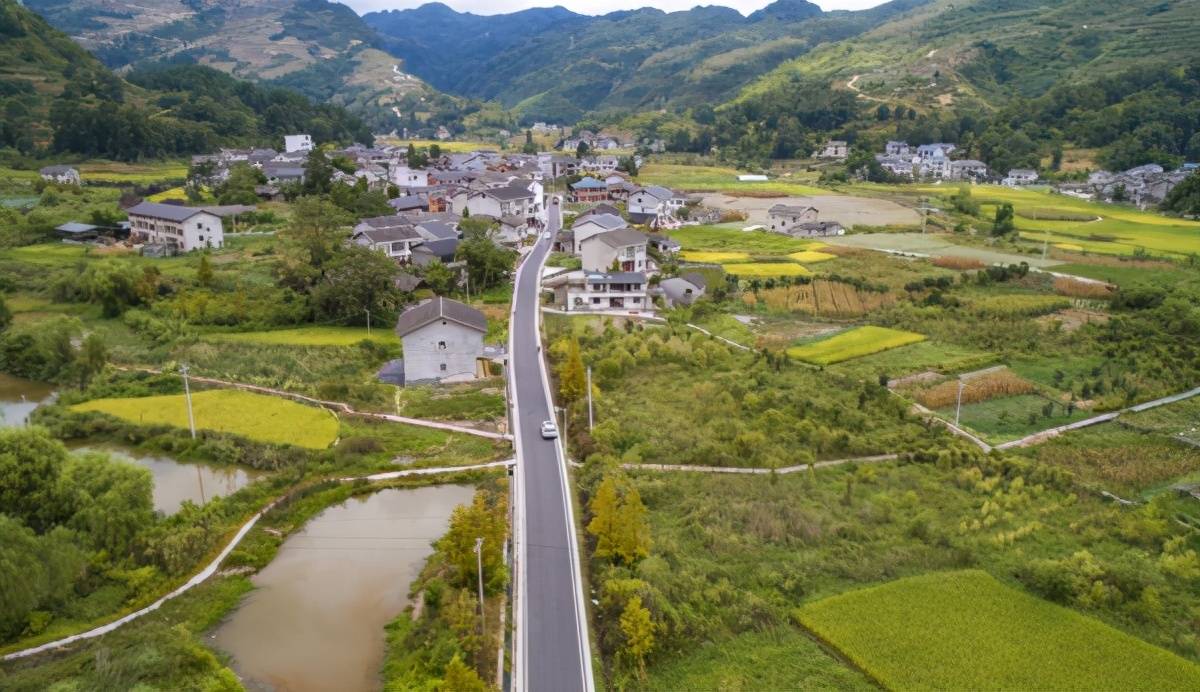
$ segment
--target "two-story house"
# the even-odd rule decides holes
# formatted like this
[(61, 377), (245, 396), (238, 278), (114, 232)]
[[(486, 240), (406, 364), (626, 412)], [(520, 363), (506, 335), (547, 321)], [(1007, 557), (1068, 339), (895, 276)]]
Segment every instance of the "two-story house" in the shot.
[(608, 199), (608, 187), (605, 182), (601, 181), (589, 176), (587, 176), (570, 185), (571, 192), (570, 197), (570, 201), (578, 203), (587, 203), (604, 201)]
[(819, 213), (816, 208), (804, 205), (792, 205), (776, 204), (768, 209), (768, 230), (779, 233), (788, 233), (794, 226), (804, 223), (816, 221)]
[(459, 382), (477, 379), (484, 371), (480, 361), (484, 356), (483, 339), (487, 332), (487, 318), (483, 313), (457, 301), (441, 297), (434, 297), (404, 312), (398, 319), (395, 330), (402, 342), (403, 350), (403, 367), (405, 384), (429, 382)]
[(647, 235), (631, 229), (622, 229), (590, 236), (577, 242), (581, 248), (582, 267), (585, 271), (604, 272), (612, 270), (623, 272), (646, 272), (648, 268), (647, 259)]
[(39, 174), (42, 180), (59, 184), (80, 185), (82, 180), (77, 168), (67, 165), (52, 165), (40, 169)]
[(401, 263), (411, 262), (413, 249), (425, 240), (415, 227), (399, 216), (385, 216), (363, 219), (354, 227), (351, 238), (351, 242), (383, 253)]
[(596, 235), (626, 228), (627, 224), (619, 215), (607, 213), (597, 213), (584, 215), (576, 219), (571, 228), (573, 240), (570, 252), (577, 255), (582, 253), (581, 243), (585, 240)]
[(224, 236), (222, 218), (208, 209), (150, 202), (141, 202), (127, 210), (131, 236), (136, 241), (165, 246), (174, 252), (188, 252), (198, 249), (223, 247)]
[(542, 284), (554, 292), (555, 304), (567, 312), (580, 312), (610, 310), (620, 310), (643, 311), (651, 308), (648, 297), (646, 274), (639, 272), (593, 272), (582, 270), (576, 270), (555, 275), (545, 280)]

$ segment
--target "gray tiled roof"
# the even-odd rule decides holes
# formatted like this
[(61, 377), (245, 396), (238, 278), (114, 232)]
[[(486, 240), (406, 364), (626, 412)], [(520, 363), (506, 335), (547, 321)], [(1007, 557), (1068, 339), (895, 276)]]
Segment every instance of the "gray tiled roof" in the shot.
[(628, 224), (619, 216), (608, 214), (594, 214), (581, 218), (577, 218), (572, 224), (573, 229), (585, 222), (593, 223), (605, 229), (614, 230), (623, 228)]
[(202, 208), (197, 208), (144, 201), (126, 210), (130, 216), (137, 215), (178, 222), (184, 221), (200, 213), (211, 213)]
[(639, 244), (645, 244), (647, 241), (647, 236), (641, 232), (630, 229), (622, 229), (598, 234), (585, 239), (582, 243), (587, 243), (595, 240), (603, 243), (613, 248), (617, 248)]
[(493, 188), (481, 191), (487, 195), (503, 201), (514, 201), (520, 199), (533, 198), (533, 193), (524, 186), (507, 186), (505, 187)]
[(396, 333), (402, 337), (436, 320), (443, 319), (456, 322), (463, 325), (487, 333), (487, 318), (483, 313), (460, 302), (438, 296), (424, 302), (404, 312), (399, 318), (395, 328)]

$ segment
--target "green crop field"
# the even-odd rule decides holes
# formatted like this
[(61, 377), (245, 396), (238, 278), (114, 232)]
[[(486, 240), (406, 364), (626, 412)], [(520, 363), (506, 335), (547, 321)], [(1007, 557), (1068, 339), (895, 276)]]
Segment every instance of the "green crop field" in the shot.
[[(337, 439), (338, 421), (329, 411), (280, 398), (236, 390), (208, 390), (194, 393), (192, 399), (197, 428), (232, 434), (267, 443), (292, 445), (314, 449), (325, 449)], [(100, 412), (138, 424), (188, 427), (186, 403), (183, 394), (144, 397), (100, 399), (71, 406), (72, 410), (83, 412)]]
[[(1069, 412), (1061, 402), (1055, 402), (1036, 394), (1025, 394), (962, 405), (960, 420), (962, 425), (978, 433), (989, 442), (996, 443), (1017, 439), (1042, 430), (1067, 424), (1093, 416), (1095, 412), (1078, 409)], [(938, 413), (947, 420), (953, 421), (955, 416), (954, 407), (939, 409)], [(1044, 409), (1049, 403), (1053, 404), (1049, 416), (1044, 416)], [(1020, 374), (1021, 368), (1013, 368)]]
[(997, 361), (997, 355), (988, 352), (933, 340), (925, 340), (852, 360), (837, 365), (836, 370), (866, 381), (877, 381), (880, 375), (885, 375), (892, 379), (920, 372), (933, 371), (948, 374), (963, 372), (992, 365)]
[(58, 243), (47, 243), (6, 249), (0, 252), (0, 259), (19, 261), (23, 263), (44, 266), (69, 266), (74, 264), (85, 256), (88, 250), (86, 246)]
[(174, 180), (184, 180), (187, 176), (188, 167), (186, 163), (169, 161), (145, 163), (127, 163), (111, 161), (91, 161), (78, 166), (81, 178), (85, 181), (94, 180), (122, 183), (151, 183)]
[(814, 342), (792, 347), (787, 350), (788, 355), (796, 359), (820, 365), (829, 365), (922, 341), (926, 338), (920, 334), (875, 326), (863, 326), (843, 332), (831, 337)]
[(395, 344), (399, 342), (390, 329), (382, 328), (372, 329), (369, 337), (366, 328), (360, 327), (325, 326), (313, 326), (289, 329), (232, 333), (217, 333), (206, 335), (205, 339), (210, 341), (250, 343), (297, 346), (351, 346), (369, 338), (373, 341), (388, 344)]
[(747, 262), (751, 260), (751, 256), (745, 252), (721, 251), (685, 250), (680, 253), (680, 258), (688, 262), (711, 263), (726, 263)]
[(801, 276), (809, 276), (813, 273), (801, 265), (784, 262), (744, 262), (738, 263), (723, 264), (722, 266), (726, 273), (743, 278), (774, 278), (786, 276), (790, 277)]
[(834, 194), (829, 190), (815, 187), (810, 184), (816, 176), (789, 178), (775, 178), (760, 182), (740, 182), (737, 178), (739, 172), (733, 168), (654, 163), (646, 165), (639, 171), (638, 182), (645, 185), (660, 185), (679, 190), (703, 192), (720, 192), (734, 194), (742, 193), (754, 196), (805, 196)]
[(890, 690), (958, 689), (1067, 690), (1189, 690), (1200, 689), (1200, 666), (1117, 630), (1101, 622), (1010, 588), (981, 570), (921, 575), (874, 587), (844, 593), (803, 606), (795, 611), (798, 620)]
[(785, 255), (812, 249), (820, 244), (764, 231), (743, 231), (732, 228), (702, 225), (684, 227), (670, 232), (671, 237), (680, 242), (683, 251), (718, 251), (765, 255)]

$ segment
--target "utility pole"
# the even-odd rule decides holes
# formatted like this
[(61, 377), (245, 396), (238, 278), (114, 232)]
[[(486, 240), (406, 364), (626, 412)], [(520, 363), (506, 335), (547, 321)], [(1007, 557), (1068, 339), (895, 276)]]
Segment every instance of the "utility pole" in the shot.
[(965, 384), (963, 379), (960, 376), (958, 383), (956, 407), (955, 426), (958, 427), (959, 425), (961, 410), (962, 396)]
[(371, 335), (370, 309), (365, 309), (367, 325), (367, 335), (369, 339)]
[(188, 377), (189, 371), (189, 366), (183, 363), (180, 368), (185, 389), (185, 396), (190, 430), (192, 439), (196, 439), (196, 430)]
[[(562, 437), (565, 439), (567, 435), (568, 413), (567, 409), (564, 407), (554, 407), (557, 411), (561, 412), (562, 416)], [(564, 441), (564, 454), (566, 449)]]
[(588, 403), (588, 415), (589, 433), (593, 430), (594, 423), (592, 391), (591, 376), (591, 367), (588, 365), (586, 372)]
[(476, 538), (474, 551), (477, 557), (477, 575), (479, 606), (480, 622), (480, 631), (481, 639), (485, 631), (485, 620), (484, 599), (483, 582), (482, 559), (482, 545), (484, 540), (481, 536)]
[(1042, 259), (1045, 260), (1047, 256), (1048, 248), (1048, 236), (1044, 237), (1042, 255)]

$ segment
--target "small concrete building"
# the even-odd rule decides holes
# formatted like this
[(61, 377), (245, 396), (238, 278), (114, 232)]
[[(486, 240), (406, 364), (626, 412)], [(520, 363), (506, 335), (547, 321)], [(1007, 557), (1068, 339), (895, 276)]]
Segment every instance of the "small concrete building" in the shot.
[(81, 185), (81, 177), (78, 170), (72, 166), (64, 165), (52, 165), (40, 169), (39, 174), (44, 181), (60, 184)]
[(149, 244), (167, 246), (172, 252), (188, 252), (198, 249), (223, 247), (224, 236), (221, 216), (208, 209), (150, 202), (142, 202), (127, 210), (131, 234), (136, 239)]
[(295, 135), (285, 135), (285, 152), (290, 153), (311, 151), (313, 148), (313, 142), (311, 136), (307, 134), (297, 134)]
[(809, 206), (804, 206), (777, 204), (768, 209), (769, 230), (779, 233), (788, 233), (793, 226), (804, 223), (816, 221), (819, 213), (816, 208)]
[(485, 373), (483, 339), (487, 331), (487, 320), (484, 314), (460, 302), (440, 297), (434, 297), (404, 312), (398, 319), (396, 332), (403, 344), (403, 367), (405, 384), (470, 381), (481, 377)]

